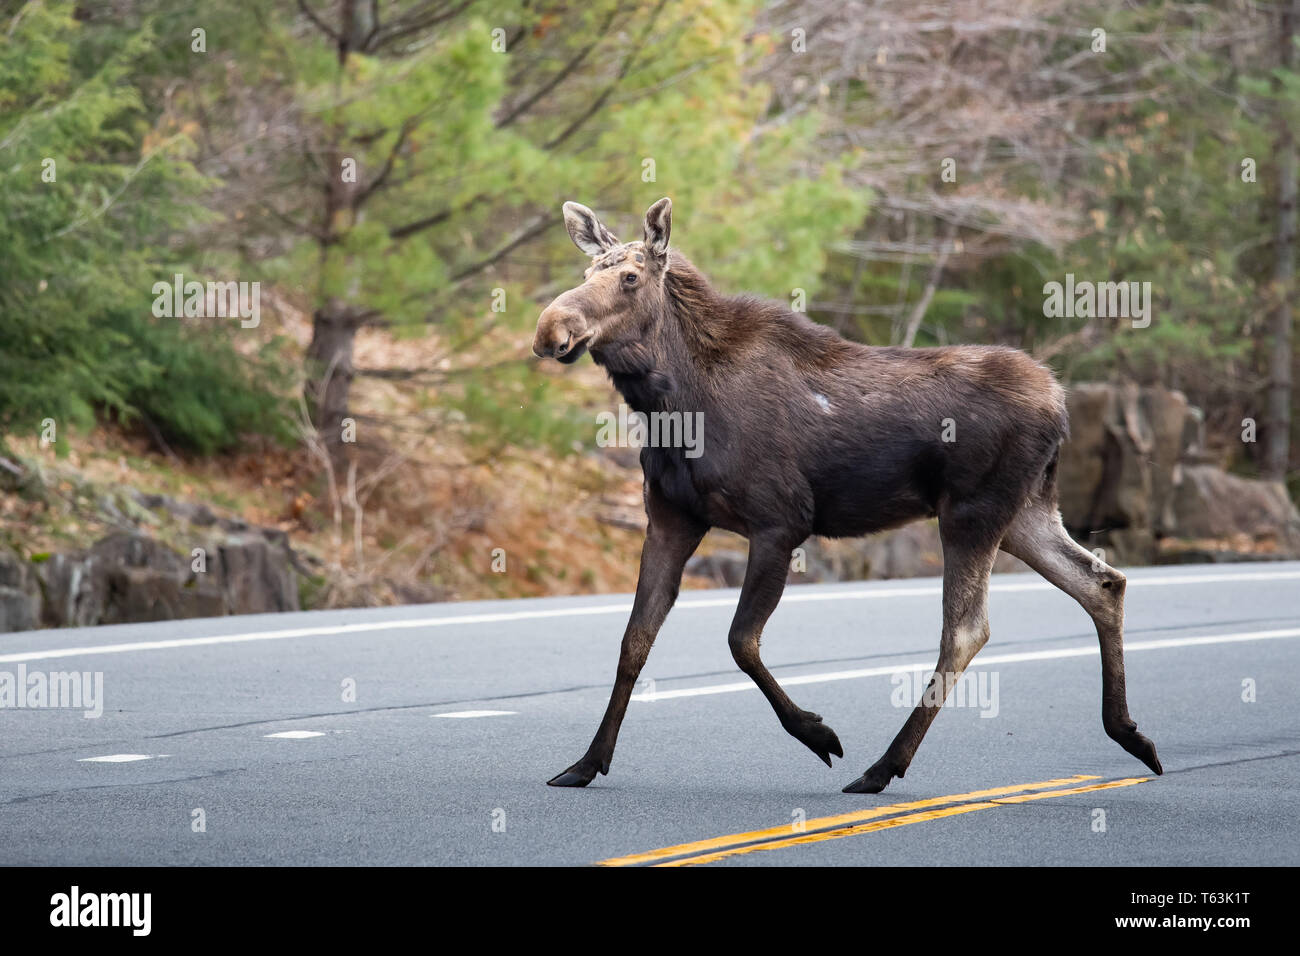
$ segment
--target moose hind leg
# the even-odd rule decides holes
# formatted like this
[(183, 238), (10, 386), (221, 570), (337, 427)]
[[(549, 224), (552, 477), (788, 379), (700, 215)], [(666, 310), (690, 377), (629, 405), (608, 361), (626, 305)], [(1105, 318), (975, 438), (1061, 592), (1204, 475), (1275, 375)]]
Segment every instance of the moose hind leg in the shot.
[(1055, 506), (1041, 500), (1032, 503), (1015, 518), (1002, 543), (1002, 549), (1022, 560), (1051, 583), (1074, 598), (1092, 618), (1098, 634), (1102, 667), (1102, 715), (1104, 731), (1124, 749), (1147, 765), (1157, 776), (1163, 772), (1154, 744), (1139, 732), (1128, 711), (1123, 653), (1124, 598), (1127, 578), (1121, 573), (1103, 562), (1069, 536)]
[(763, 663), (759, 651), (760, 638), (765, 623), (777, 606), (784, 589), (791, 548), (774, 538), (756, 536), (751, 541), (746, 573), (729, 636), (729, 645), (737, 665), (753, 680), (772, 706), (783, 728), (806, 746), (828, 765), (832, 766), (831, 755), (843, 757), (843, 749), (835, 732), (823, 722), (820, 715), (803, 710), (795, 705)]

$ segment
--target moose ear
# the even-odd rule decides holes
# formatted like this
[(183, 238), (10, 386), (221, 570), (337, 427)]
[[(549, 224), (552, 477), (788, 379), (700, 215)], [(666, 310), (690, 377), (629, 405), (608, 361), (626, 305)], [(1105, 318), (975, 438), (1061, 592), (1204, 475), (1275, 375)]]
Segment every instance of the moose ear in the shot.
[(576, 246), (587, 255), (594, 257), (618, 245), (619, 241), (610, 230), (602, 224), (591, 209), (579, 203), (573, 202), (565, 202), (562, 207), (566, 227)]
[(644, 227), (645, 244), (651, 253), (661, 257), (666, 255), (668, 249), (671, 223), (671, 200), (665, 197), (653, 204), (646, 213)]

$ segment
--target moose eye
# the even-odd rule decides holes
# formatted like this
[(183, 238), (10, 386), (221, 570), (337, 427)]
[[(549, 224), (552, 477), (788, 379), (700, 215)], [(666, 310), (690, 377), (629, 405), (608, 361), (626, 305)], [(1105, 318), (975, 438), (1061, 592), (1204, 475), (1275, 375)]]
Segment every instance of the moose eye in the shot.
[(635, 285), (637, 281), (637, 274), (634, 272), (628, 272), (623, 275), (622, 280), (624, 286), (630, 287)]

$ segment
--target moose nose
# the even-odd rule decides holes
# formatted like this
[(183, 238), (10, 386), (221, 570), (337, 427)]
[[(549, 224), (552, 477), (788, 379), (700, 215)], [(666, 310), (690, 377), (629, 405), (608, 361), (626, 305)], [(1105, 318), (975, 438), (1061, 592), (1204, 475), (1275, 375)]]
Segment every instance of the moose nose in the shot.
[(554, 357), (558, 358), (563, 356), (569, 351), (572, 344), (573, 336), (571, 332), (561, 331), (565, 338), (557, 343), (552, 340), (543, 341), (543, 337), (539, 334), (532, 345), (534, 354), (541, 358)]
[(563, 356), (569, 352), (575, 339), (585, 327), (585, 323), (581, 315), (571, 310), (553, 311), (548, 308), (540, 317), (533, 345), (533, 353), (542, 358)]
[(569, 340), (567, 337), (565, 342), (559, 345), (553, 343), (549, 337), (544, 337), (540, 331), (533, 342), (533, 351), (535, 355), (541, 358), (546, 358), (558, 355), (562, 355), (567, 349)]

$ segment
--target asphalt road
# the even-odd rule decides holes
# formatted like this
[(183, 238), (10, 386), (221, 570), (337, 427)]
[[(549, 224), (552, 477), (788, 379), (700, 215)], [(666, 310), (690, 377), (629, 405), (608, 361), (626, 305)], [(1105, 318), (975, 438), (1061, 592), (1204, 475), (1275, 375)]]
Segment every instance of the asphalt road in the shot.
[(876, 796), (839, 792), (879, 756), (906, 716), (912, 685), (896, 674), (934, 663), (941, 615), (938, 580), (791, 587), (764, 635), (764, 658), (800, 706), (820, 713), (839, 735), (847, 755), (830, 770), (786, 733), (731, 660), (725, 638), (736, 591), (685, 592), (661, 633), (623, 728), (612, 771), (584, 790), (551, 789), (543, 783), (582, 755), (604, 709), (630, 600), (625, 596), (492, 602), (259, 616), (0, 635), (0, 673), (102, 672), (105, 712), (97, 719), (68, 708), (0, 708), (0, 864), (558, 864), (686, 862), (701, 865), (913, 864), (1268, 865), (1300, 864), (1300, 563), (1130, 570), (1127, 650), (1130, 711), (1159, 749), (1166, 773), (1157, 779), (1102, 733), (1096, 637), (1082, 609), (1033, 575), (996, 575), (991, 600), (992, 639), (973, 666), (965, 705), (941, 712), (906, 777)]

